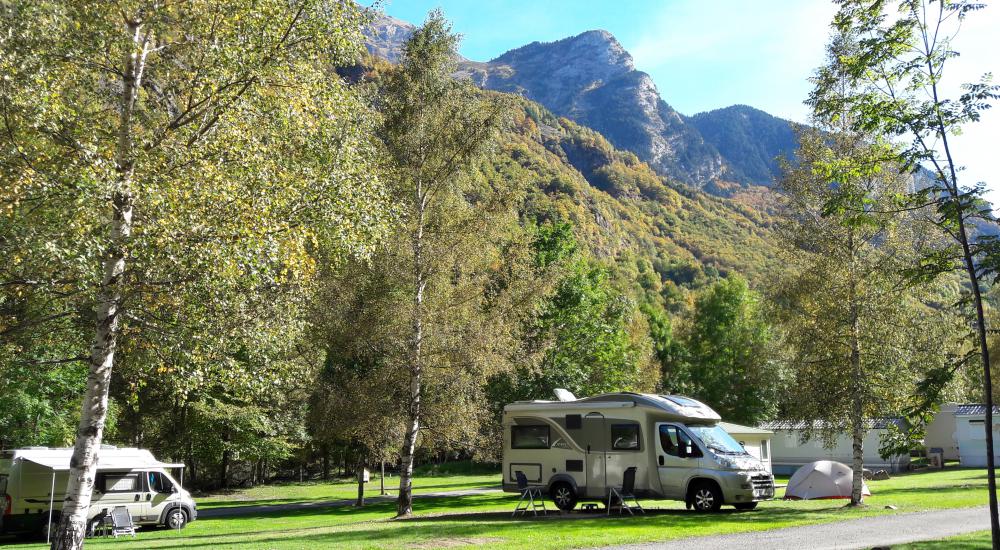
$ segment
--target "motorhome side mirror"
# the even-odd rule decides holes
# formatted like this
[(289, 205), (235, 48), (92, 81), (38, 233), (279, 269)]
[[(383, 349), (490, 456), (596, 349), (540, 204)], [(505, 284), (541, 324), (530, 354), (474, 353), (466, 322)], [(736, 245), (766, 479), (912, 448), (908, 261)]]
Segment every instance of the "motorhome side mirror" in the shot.
[(178, 493), (179, 491), (177, 487), (175, 486), (171, 486), (170, 491), (172, 493)]

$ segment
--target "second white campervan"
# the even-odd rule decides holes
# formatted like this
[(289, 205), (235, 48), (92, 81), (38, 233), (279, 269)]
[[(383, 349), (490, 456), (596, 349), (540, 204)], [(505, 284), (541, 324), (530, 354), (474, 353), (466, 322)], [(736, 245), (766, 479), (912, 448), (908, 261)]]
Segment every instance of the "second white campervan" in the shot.
[[(159, 461), (147, 450), (103, 446), (98, 455), (98, 468), (88, 519), (91, 523), (120, 505), (128, 510), (134, 523), (142, 525), (161, 525), (178, 529), (197, 518), (197, 507), (189, 492), (169, 473), (170, 469), (183, 468), (184, 464), (172, 464)], [(43, 538), (58, 522), (67, 485), (73, 448), (56, 448), (35, 447), (0, 452), (0, 534), (38, 535)]]
[(761, 462), (752, 456), (719, 425), (720, 416), (707, 405), (688, 397), (624, 392), (579, 399), (561, 389), (558, 401), (522, 401), (507, 405), (504, 410), (503, 489), (510, 492), (517, 492), (517, 472), (523, 473), (530, 486), (543, 488), (561, 510), (572, 510), (579, 500), (608, 500), (610, 488), (621, 488), (626, 470), (635, 468), (634, 493), (641, 498), (676, 499), (699, 511), (717, 511), (724, 503), (745, 510), (756, 508), (757, 502), (774, 497), (774, 478)]

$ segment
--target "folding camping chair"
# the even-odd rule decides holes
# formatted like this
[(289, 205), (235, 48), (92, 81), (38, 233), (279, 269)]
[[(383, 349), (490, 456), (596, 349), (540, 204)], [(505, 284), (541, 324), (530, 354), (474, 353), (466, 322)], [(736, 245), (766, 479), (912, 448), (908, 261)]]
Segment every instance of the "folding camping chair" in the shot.
[[(634, 487), (637, 468), (633, 466), (626, 469), (623, 476), (623, 484), (621, 489), (610, 488), (607, 509), (610, 516), (614, 502), (617, 498), (619, 515), (624, 510), (629, 511), (630, 515), (634, 515), (633, 509), (637, 509), (640, 513), (644, 514), (644, 511), (634, 495)], [(627, 501), (632, 500), (631, 506)]]
[(537, 517), (539, 503), (544, 514), (548, 514), (544, 503), (544, 499), (541, 488), (535, 487), (529, 487), (525, 476), (522, 471), (515, 471), (515, 476), (517, 481), (518, 491), (522, 494), (511, 517), (515, 517), (519, 511), (524, 515), (530, 508)]
[(112, 530), (112, 536), (116, 538), (120, 535), (124, 535), (128, 534), (136, 537), (135, 527), (128, 509), (124, 506), (116, 506), (111, 510)]

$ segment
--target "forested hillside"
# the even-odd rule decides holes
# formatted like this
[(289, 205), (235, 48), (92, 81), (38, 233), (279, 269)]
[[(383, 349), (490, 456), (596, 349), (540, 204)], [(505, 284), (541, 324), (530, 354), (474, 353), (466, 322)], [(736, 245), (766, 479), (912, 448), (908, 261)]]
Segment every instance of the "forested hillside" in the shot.
[(524, 113), (504, 147), (510, 158), (495, 168), (498, 176), (506, 180), (525, 182), (529, 189), (523, 214), (537, 221), (552, 219), (570, 222), (574, 225), (582, 243), (598, 257), (625, 262), (649, 262), (663, 285), (689, 287), (698, 282), (734, 271), (756, 280), (774, 265), (776, 251), (768, 231), (773, 223), (771, 217), (742, 202), (718, 198), (669, 181), (658, 175), (633, 154), (616, 150), (600, 134), (563, 118), (557, 118), (536, 104), (522, 102)]

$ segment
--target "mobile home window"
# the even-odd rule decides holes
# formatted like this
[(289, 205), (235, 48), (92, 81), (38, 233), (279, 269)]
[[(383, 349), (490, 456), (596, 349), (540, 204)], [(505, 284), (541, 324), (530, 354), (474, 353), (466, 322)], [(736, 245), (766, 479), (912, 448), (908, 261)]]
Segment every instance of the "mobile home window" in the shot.
[(760, 445), (761, 453), (761, 459), (766, 460), (770, 457), (768, 455), (769, 453), (769, 440), (762, 440)]
[(545, 449), (549, 448), (550, 434), (548, 425), (520, 425), (512, 427), (511, 447), (514, 449)]
[(611, 426), (612, 450), (625, 450), (640, 451), (639, 429), (639, 425), (633, 424), (619, 424)]

